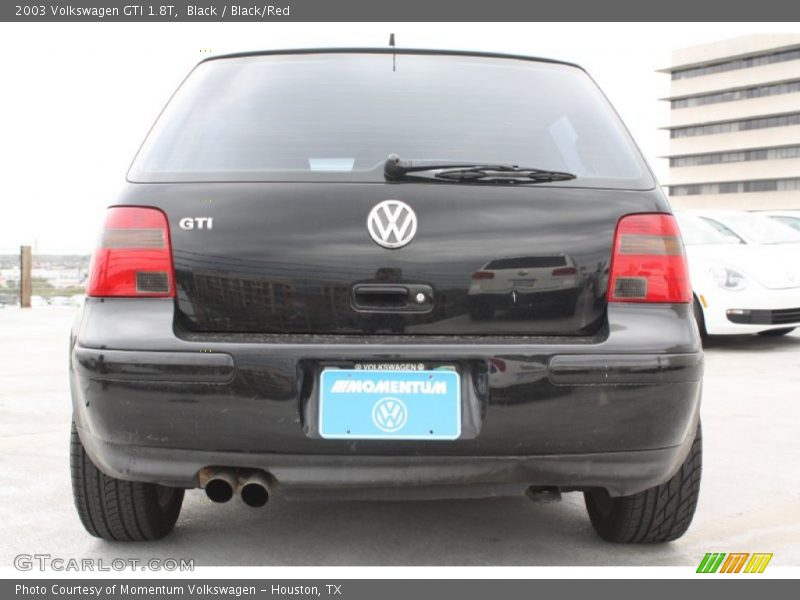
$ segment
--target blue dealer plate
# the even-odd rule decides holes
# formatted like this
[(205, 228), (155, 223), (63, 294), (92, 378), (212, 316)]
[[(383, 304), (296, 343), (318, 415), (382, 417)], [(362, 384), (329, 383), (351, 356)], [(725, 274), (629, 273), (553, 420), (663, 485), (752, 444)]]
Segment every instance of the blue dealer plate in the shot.
[(323, 438), (336, 439), (408, 439), (453, 440), (461, 435), (461, 422), (460, 381), (458, 373), (452, 370), (402, 371), (374, 371), (339, 369), (326, 369), (321, 373), (319, 404), (319, 433)]

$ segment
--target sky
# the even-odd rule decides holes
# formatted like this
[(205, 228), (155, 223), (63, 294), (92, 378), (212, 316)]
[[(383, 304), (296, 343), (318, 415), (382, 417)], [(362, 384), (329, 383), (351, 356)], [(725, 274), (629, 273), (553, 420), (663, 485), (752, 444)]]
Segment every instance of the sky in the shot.
[(668, 123), (668, 104), (657, 100), (669, 92), (669, 77), (655, 71), (669, 65), (671, 50), (749, 34), (798, 32), (800, 24), (704, 24), (504, 23), (452, 24), (406, 23), (159, 23), (153, 24), (133, 23), (1, 23), (0, 28), (0, 253), (17, 253), (21, 244), (33, 245), (35, 253), (89, 253), (94, 245), (104, 209), (119, 191), (132, 158), (163, 105), (196, 62), (213, 54), (248, 50), (309, 47), (384, 47), (393, 32), (399, 47), (496, 51), (553, 58), (579, 63), (593, 76), (624, 120), (660, 180), (665, 181), (666, 161), (658, 158), (667, 151), (668, 135), (658, 128)]

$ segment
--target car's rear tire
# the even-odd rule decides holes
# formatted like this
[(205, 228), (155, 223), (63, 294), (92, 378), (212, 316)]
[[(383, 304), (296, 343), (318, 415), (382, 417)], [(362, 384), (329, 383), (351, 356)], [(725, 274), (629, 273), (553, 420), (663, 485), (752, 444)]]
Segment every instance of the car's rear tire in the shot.
[(139, 541), (154, 540), (164, 537), (173, 529), (180, 512), (185, 490), (148, 483), (119, 480), (103, 473), (92, 463), (85, 451), (73, 421), (71, 434), (70, 463), (74, 503), (84, 528), (93, 536), (114, 541)]
[(690, 451), (677, 473), (667, 482), (631, 496), (610, 497), (604, 489), (585, 492), (585, 502), (592, 525), (600, 537), (607, 541), (619, 543), (661, 543), (677, 539), (685, 533), (691, 523), (697, 504), (700, 486), (702, 462), (702, 443), (701, 428), (698, 424), (696, 435)]
[(775, 329), (758, 332), (758, 336), (769, 337), (778, 337), (786, 335), (792, 332), (796, 328), (793, 327), (789, 328), (785, 328)]

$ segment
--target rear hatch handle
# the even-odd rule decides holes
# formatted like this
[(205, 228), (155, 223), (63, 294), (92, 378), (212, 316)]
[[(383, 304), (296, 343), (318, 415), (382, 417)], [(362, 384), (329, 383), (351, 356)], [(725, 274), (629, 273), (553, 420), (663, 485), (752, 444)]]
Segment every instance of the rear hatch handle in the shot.
[(351, 303), (353, 309), (360, 312), (407, 312), (422, 313), (430, 311), (433, 305), (433, 290), (430, 285), (420, 284), (390, 284), (360, 283), (352, 286)]

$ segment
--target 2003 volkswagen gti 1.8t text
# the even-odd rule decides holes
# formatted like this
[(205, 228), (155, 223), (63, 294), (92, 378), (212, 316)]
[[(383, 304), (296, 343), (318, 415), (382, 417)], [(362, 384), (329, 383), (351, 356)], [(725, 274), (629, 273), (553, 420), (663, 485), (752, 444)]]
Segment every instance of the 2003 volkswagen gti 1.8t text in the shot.
[(663, 542), (682, 536), (697, 504), (701, 458), (699, 408), (703, 360), (682, 243), (667, 201), (618, 117), (587, 74), (574, 64), (512, 56), (448, 52), (338, 49), (244, 54), (216, 57), (200, 63), (177, 91), (143, 144), (112, 207), (93, 257), (86, 302), (71, 338), (72, 468), (75, 502), (84, 526), (93, 535), (116, 540), (154, 539), (169, 533), (177, 520), (185, 489), (201, 487), (213, 501), (223, 502), (238, 494), (250, 506), (262, 506), (273, 493), (290, 498), (450, 498), (524, 494), (534, 499), (556, 499), (562, 492), (583, 491), (592, 524), (601, 537), (616, 542)]

